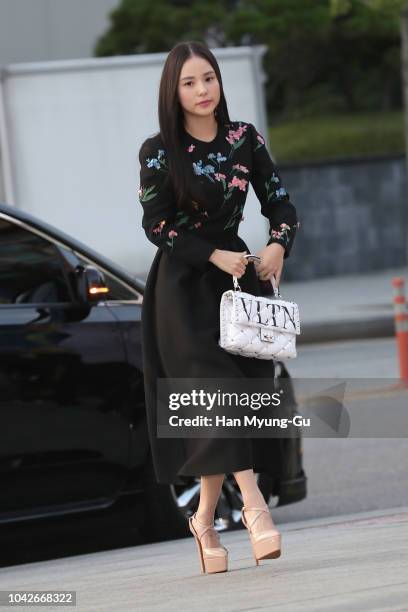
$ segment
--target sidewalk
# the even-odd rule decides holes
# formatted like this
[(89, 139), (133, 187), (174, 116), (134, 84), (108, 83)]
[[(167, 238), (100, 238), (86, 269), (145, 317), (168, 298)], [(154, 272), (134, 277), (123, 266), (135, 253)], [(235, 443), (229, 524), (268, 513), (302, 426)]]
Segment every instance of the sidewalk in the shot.
[(358, 275), (349, 275), (280, 284), (280, 292), (284, 299), (298, 302), (301, 322), (301, 333), (298, 337), (299, 343), (318, 342), (359, 338), (394, 336), (393, 290), (392, 277), (401, 276), (406, 279), (406, 291), (408, 291), (408, 269), (404, 267)]
[(76, 609), (81, 612), (164, 610), (227, 611), (272, 610), (287, 612), (329, 612), (334, 611), (361, 612), (400, 611), (408, 609), (408, 506), (399, 508), (281, 524), (276, 524), (282, 535), (282, 553), (281, 558), (261, 561), (259, 566), (255, 566), (247, 530), (221, 534), (222, 543), (229, 549), (229, 571), (213, 575), (201, 574), (196, 545), (192, 536), (182, 539), (1, 569), (0, 589), (76, 590)]

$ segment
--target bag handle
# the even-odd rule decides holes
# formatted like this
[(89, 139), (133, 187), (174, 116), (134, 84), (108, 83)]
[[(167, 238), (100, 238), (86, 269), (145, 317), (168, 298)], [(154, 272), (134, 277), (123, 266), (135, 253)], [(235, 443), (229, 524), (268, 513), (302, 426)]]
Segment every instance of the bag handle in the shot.
[[(271, 282), (273, 289), (275, 298), (281, 298), (282, 296), (279, 291), (279, 286), (276, 282), (275, 276), (272, 273)], [(253, 260), (258, 261), (258, 264), (261, 260), (260, 257), (253, 254), (246, 254), (242, 257), (246, 257), (248, 261)], [(240, 285), (239, 285), (237, 276), (233, 275), (233, 279), (234, 289), (236, 292), (237, 290), (242, 291)]]

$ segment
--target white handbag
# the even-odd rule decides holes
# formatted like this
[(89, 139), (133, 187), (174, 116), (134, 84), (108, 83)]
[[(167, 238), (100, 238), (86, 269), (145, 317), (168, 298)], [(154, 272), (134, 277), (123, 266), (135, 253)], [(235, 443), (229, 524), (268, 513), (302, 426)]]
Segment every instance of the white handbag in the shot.
[[(234, 289), (228, 290), (222, 294), (220, 304), (220, 331), (219, 346), (229, 352), (243, 356), (261, 359), (278, 359), (293, 358), (297, 357), (296, 346), (296, 335), (300, 334), (300, 323), (298, 306), (295, 302), (282, 300), (273, 275), (271, 280), (275, 297), (257, 296), (241, 291), (237, 277), (233, 276)], [(259, 256), (248, 254), (244, 257), (260, 261)]]

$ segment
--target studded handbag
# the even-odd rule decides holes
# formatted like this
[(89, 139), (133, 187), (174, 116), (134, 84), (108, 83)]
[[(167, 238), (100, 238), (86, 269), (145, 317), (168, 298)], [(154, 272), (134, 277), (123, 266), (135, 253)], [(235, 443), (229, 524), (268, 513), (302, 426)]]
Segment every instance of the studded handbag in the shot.
[[(283, 300), (274, 277), (271, 278), (274, 295), (272, 297), (256, 296), (241, 290), (237, 277), (233, 275), (234, 289), (227, 290), (222, 294), (220, 304), (220, 331), (219, 346), (229, 352), (243, 356), (261, 359), (278, 359), (293, 358), (297, 357), (296, 346), (296, 337), (300, 332), (300, 323), (298, 306), (295, 302)], [(246, 258), (261, 261), (258, 256), (246, 253)]]

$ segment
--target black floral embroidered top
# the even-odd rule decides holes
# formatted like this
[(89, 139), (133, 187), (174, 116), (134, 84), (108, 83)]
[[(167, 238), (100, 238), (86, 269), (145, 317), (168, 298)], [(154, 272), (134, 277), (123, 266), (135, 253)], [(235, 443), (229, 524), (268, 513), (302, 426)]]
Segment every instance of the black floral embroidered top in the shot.
[[(268, 245), (277, 242), (285, 247), (284, 259), (288, 257), (299, 225), (294, 205), (290, 202), (289, 195), (281, 184), (279, 173), (266, 148), (264, 139), (252, 124), (240, 121), (235, 121), (224, 125), (219, 125), (216, 137), (210, 142), (198, 140), (183, 130), (182, 141), (186, 156), (186, 163), (190, 164), (195, 179), (191, 195), (191, 205), (189, 210), (177, 210), (175, 202), (175, 196), (169, 181), (164, 182), (168, 171), (166, 152), (159, 134), (145, 141), (139, 150), (140, 172), (139, 200), (143, 207), (142, 225), (148, 239), (163, 250), (197, 267), (204, 267), (216, 246), (207, 236), (238, 235), (238, 227), (242, 219), (250, 181), (261, 205), (261, 214), (268, 218), (270, 227)], [(205, 207), (194, 200), (196, 194), (199, 202), (206, 202)]]

